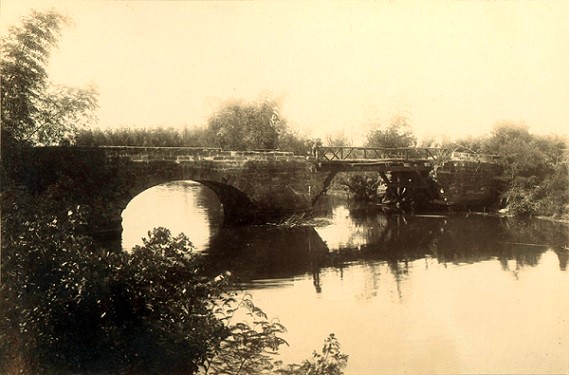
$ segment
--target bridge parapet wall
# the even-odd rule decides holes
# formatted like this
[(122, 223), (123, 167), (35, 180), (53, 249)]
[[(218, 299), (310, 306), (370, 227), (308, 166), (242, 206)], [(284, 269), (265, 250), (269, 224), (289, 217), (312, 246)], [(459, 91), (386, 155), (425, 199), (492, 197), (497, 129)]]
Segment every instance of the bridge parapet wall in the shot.
[(273, 161), (280, 160), (284, 161), (305, 160), (304, 156), (296, 156), (293, 152), (273, 151), (228, 151), (217, 148), (170, 147), (131, 147), (127, 146), (123, 147), (101, 147), (107, 156), (125, 158), (134, 162), (168, 161), (180, 163), (186, 162), (205, 161), (222, 161), (225, 163), (233, 161)]

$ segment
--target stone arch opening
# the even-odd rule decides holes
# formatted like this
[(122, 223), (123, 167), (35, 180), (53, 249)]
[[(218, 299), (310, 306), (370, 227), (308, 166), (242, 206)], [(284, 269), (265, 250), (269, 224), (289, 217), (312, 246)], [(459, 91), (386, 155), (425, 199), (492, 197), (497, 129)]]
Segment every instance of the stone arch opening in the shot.
[(141, 238), (147, 236), (147, 232), (159, 226), (167, 227), (175, 235), (181, 232), (185, 233), (198, 248), (205, 248), (211, 238), (221, 226), (239, 224), (247, 213), (246, 209), (251, 203), (245, 195), (235, 188), (215, 181), (172, 180), (166, 182), (154, 184), (145, 188), (140, 188), (133, 191), (121, 214), (122, 224), (122, 248), (129, 249), (135, 245), (141, 244)]
[(147, 180), (130, 189), (125, 197), (119, 199), (118, 208), (122, 219), (124, 211), (130, 206), (132, 202), (152, 189), (161, 187), (187, 183), (194, 184), (207, 188), (217, 199), (217, 204), (220, 204), (221, 212), (217, 225), (220, 226), (232, 226), (246, 224), (254, 222), (255, 218), (254, 211), (255, 205), (243, 192), (233, 186), (215, 180), (193, 178), (191, 179), (185, 178), (176, 178), (167, 180), (153, 179)]
[(292, 214), (310, 211), (315, 200), (322, 191), (322, 183), (328, 174), (313, 170), (313, 162), (292, 154), (279, 152), (245, 152), (214, 150), (210, 149), (133, 147), (57, 148), (35, 148), (29, 163), (19, 163), (24, 167), (18, 178), (24, 184), (29, 184), (31, 190), (41, 192), (59, 180), (68, 182), (69, 201), (89, 208), (86, 218), (86, 233), (100, 241), (120, 241), (122, 234), (122, 213), (132, 199), (149, 188), (175, 180), (191, 180), (201, 183), (214, 191), (225, 209), (224, 221), (226, 225), (264, 223), (286, 219)]

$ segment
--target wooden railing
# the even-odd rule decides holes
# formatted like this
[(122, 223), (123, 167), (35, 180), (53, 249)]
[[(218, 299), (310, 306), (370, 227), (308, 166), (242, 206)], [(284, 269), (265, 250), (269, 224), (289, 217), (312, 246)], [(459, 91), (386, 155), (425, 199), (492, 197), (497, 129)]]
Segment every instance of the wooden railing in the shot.
[(317, 161), (321, 162), (365, 160), (400, 160), (404, 161), (413, 160), (439, 160), (442, 158), (448, 158), (451, 152), (447, 149), (437, 148), (385, 148), (363, 147), (346, 147), (320, 146), (313, 149), (313, 155)]

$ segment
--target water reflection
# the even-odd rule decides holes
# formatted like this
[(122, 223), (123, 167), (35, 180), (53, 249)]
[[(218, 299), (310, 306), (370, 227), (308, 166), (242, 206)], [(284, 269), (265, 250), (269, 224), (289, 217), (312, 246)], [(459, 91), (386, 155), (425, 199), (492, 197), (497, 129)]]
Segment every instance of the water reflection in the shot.
[(140, 242), (150, 228), (165, 226), (175, 234), (182, 232), (189, 236), (197, 250), (207, 252), (211, 262), (211, 272), (230, 270), (243, 282), (259, 280), (290, 278), (307, 273), (313, 275), (316, 291), (322, 290), (319, 280), (320, 269), (327, 267), (342, 268), (355, 263), (370, 262), (384, 262), (397, 280), (409, 273), (409, 262), (420, 259), (435, 259), (442, 264), (465, 264), (497, 259), (503, 270), (515, 273), (525, 266), (538, 266), (542, 253), (552, 248), (559, 260), (559, 269), (566, 272), (569, 254), (564, 248), (569, 242), (567, 227), (553, 222), (533, 220), (524, 221), (478, 215), (453, 214), (443, 215), (439, 214), (403, 215), (386, 212), (379, 206), (349, 204), (340, 198), (328, 196), (323, 197), (315, 211), (320, 218), (316, 226), (301, 225), (294, 227), (256, 226), (221, 228), (222, 216), (219, 201), (212, 191), (196, 183), (186, 181), (167, 184), (147, 190), (130, 203), (123, 215), (123, 248), (128, 249)]
[(328, 213), (329, 223), (315, 228), (309, 227), (286, 228), (263, 226), (236, 228), (223, 228), (210, 242), (208, 252), (216, 270), (231, 269), (243, 281), (272, 278), (283, 278), (306, 273), (313, 273), (317, 290), (321, 290), (318, 280), (319, 269), (326, 267), (342, 267), (359, 262), (385, 262), (396, 279), (403, 277), (409, 272), (409, 263), (419, 259), (435, 259), (442, 264), (466, 264), (498, 259), (503, 270), (515, 273), (524, 267), (538, 265), (542, 254), (551, 248), (559, 258), (559, 269), (567, 271), (567, 251), (562, 248), (568, 241), (567, 232), (563, 226), (548, 222), (531, 222), (476, 215), (453, 214), (448, 216), (436, 215), (405, 215), (385, 214), (380, 208), (349, 208), (338, 206)]
[(276, 279), (281, 279), (308, 272), (317, 272), (324, 263), (325, 257), (329, 250), (316, 231), (312, 227), (285, 228), (266, 226), (250, 226), (248, 227), (223, 228), (212, 240), (207, 251), (211, 266), (214, 273), (229, 269), (243, 282), (249, 282), (253, 280)]

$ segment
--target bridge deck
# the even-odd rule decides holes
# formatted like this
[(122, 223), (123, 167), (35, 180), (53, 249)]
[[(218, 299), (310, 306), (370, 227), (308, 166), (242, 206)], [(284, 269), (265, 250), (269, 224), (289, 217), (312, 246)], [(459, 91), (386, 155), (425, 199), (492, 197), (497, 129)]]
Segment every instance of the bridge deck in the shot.
[(434, 164), (449, 154), (447, 149), (425, 148), (383, 148), (361, 147), (316, 147), (314, 152), (318, 170), (341, 171), (378, 171), (383, 172), (394, 171), (423, 171), (431, 169)]
[(415, 171), (430, 170), (434, 165), (433, 161), (423, 159), (411, 160), (383, 159), (379, 160), (352, 159), (354, 160), (345, 160), (323, 161), (317, 163), (317, 169), (321, 171), (328, 171), (347, 172), (351, 171), (355, 172), (362, 171), (387, 172), (391, 171), (395, 172), (402, 171)]
[(376, 171), (383, 172), (428, 171), (435, 165), (440, 165), (446, 161), (454, 160), (484, 162), (495, 163), (497, 158), (495, 155), (484, 155), (473, 153), (463, 153), (441, 148), (384, 148), (362, 147), (316, 147), (313, 151), (318, 170), (328, 171)]
[[(318, 146), (313, 149), (311, 160), (319, 171), (333, 171), (337, 172), (348, 171), (402, 172), (409, 171), (428, 171), (436, 165), (441, 165), (447, 161), (469, 161), (493, 163), (498, 159), (495, 155), (483, 155), (470, 152), (456, 152), (449, 149), (439, 148), (390, 148)], [(152, 147), (130, 146), (100, 146), (108, 155), (129, 157), (132, 161), (146, 162), (160, 160), (168, 160), (178, 162), (190, 162), (209, 160), (222, 162), (254, 160), (261, 161), (286, 160), (305, 160), (303, 156), (295, 155), (291, 152), (286, 152), (275, 150), (229, 151), (213, 147)], [(89, 146), (85, 150), (90, 150)]]

